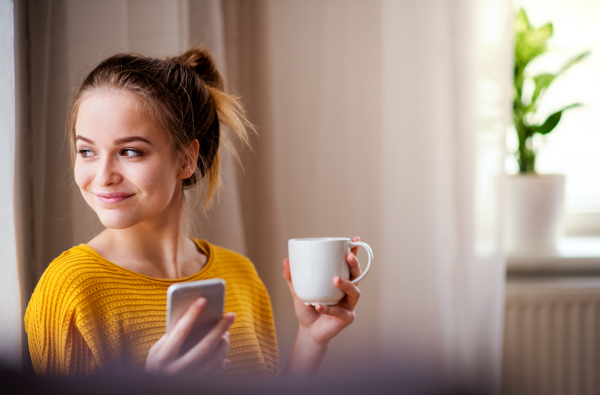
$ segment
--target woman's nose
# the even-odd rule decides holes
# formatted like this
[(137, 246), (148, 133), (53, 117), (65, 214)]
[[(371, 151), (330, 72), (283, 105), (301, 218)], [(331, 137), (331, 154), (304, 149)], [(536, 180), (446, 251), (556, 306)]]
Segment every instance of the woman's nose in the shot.
[(117, 184), (123, 179), (119, 171), (118, 166), (117, 159), (109, 157), (103, 157), (98, 163), (98, 167), (96, 172), (95, 181), (98, 185), (103, 186), (108, 186), (112, 185)]

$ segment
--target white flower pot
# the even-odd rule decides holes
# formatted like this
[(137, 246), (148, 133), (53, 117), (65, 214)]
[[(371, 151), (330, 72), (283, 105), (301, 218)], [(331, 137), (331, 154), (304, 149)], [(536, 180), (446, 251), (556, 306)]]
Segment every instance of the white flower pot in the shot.
[(506, 195), (506, 240), (507, 252), (512, 255), (519, 254), (541, 253), (552, 254), (556, 253), (558, 241), (563, 234), (565, 175), (515, 175), (507, 177)]

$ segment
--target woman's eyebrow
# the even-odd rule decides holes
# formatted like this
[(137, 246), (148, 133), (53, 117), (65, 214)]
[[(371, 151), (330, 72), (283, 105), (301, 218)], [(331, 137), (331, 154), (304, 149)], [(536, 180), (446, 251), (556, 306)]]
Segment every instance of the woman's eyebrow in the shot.
[(91, 140), (86, 138), (79, 135), (76, 135), (76, 141), (79, 140), (85, 141), (86, 142), (90, 144), (96, 144)]
[[(150, 145), (152, 145), (152, 143), (148, 140), (142, 137), (136, 136), (130, 136), (132, 137), (127, 137), (115, 140), (114, 139), (114, 144), (117, 145), (131, 142), (136, 141), (141, 141), (146, 143)], [(81, 140), (86, 142), (90, 144), (95, 144), (94, 141), (79, 135), (77, 135), (75, 140)]]
[(141, 141), (146, 143), (150, 145), (152, 145), (152, 143), (146, 139), (138, 136), (130, 136), (132, 137), (127, 137), (115, 140), (114, 139), (114, 144), (117, 145), (125, 143), (127, 143), (135, 141)]

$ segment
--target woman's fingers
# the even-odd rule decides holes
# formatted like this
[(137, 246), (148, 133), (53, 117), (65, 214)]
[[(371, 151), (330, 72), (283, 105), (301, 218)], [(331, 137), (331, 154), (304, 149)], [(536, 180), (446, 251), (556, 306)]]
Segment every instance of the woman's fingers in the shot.
[[(353, 279), (357, 278), (361, 275), (361, 271), (360, 266), (357, 259), (358, 247), (351, 248), (351, 254), (348, 254), (347, 261), (350, 267), (350, 278)], [(360, 241), (360, 237), (356, 236), (351, 239), (353, 243)]]
[(293, 285), (291, 277), (291, 272), (288, 258), (283, 259), (283, 276), (287, 284), (290, 289), (292, 296), (295, 299), (293, 300), (297, 299)]
[(158, 351), (164, 359), (174, 358), (178, 353), (181, 347), (187, 338), (195, 322), (205, 308), (207, 302), (205, 298), (201, 297), (193, 302), (182, 316), (176, 323), (172, 330), (166, 335), (166, 339)]
[[(353, 247), (351, 250), (352, 253), (356, 256), (358, 251), (358, 247)], [(352, 242), (356, 242), (360, 241), (360, 237), (356, 236), (351, 239)]]
[(226, 332), (222, 337), (220, 342), (217, 348), (213, 354), (201, 367), (197, 372), (201, 374), (212, 373), (224, 373), (228, 365), (225, 361), (230, 348), (230, 344), (228, 332)]
[(346, 293), (347, 302), (347, 306), (350, 310), (354, 309), (360, 297), (360, 291), (358, 287), (354, 284), (347, 280), (342, 279), (336, 276), (334, 279), (334, 283), (336, 287), (342, 290)]
[(283, 276), (286, 282), (289, 284), (291, 283), (291, 274), (289, 262), (289, 258), (285, 258), (283, 261)]
[(233, 323), (235, 319), (235, 314), (227, 312), (215, 326), (204, 338), (177, 361), (180, 369), (185, 369), (185, 367), (198, 364), (208, 360), (219, 346), (223, 336)]
[(162, 348), (167, 339), (167, 335), (166, 334), (162, 336), (161, 337), (151, 348), (149, 352), (149, 356), (157, 354)]
[(223, 364), (222, 368), (223, 372), (227, 372), (226, 371), (231, 363), (232, 362), (228, 359), (226, 359), (223, 362)]
[(353, 310), (349, 310), (345, 308), (338, 306), (328, 306), (320, 304), (316, 304), (315, 308), (319, 313), (332, 316), (338, 319), (343, 326), (348, 326), (353, 322), (355, 318), (355, 314)]
[(347, 255), (346, 259), (348, 264), (350, 268), (350, 279), (354, 279), (358, 278), (361, 274), (361, 269), (357, 258), (355, 254), (351, 253)]

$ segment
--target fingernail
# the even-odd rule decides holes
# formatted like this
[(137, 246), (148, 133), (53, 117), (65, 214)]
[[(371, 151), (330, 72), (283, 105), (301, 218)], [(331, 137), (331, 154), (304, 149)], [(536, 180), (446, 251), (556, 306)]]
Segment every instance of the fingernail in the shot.
[(201, 297), (196, 300), (196, 305), (199, 307), (203, 307), (206, 302), (206, 298), (202, 297)]
[(236, 318), (236, 314), (234, 313), (227, 313), (227, 318), (230, 323), (233, 323), (234, 322)]
[(340, 278), (336, 276), (336, 279), (335, 280), (338, 285), (342, 285), (343, 284), (343, 280)]
[(224, 359), (225, 367), (226, 368), (228, 368), (231, 363), (231, 361), (227, 359), (225, 361)]

